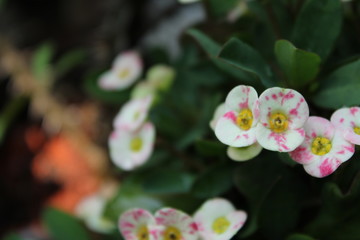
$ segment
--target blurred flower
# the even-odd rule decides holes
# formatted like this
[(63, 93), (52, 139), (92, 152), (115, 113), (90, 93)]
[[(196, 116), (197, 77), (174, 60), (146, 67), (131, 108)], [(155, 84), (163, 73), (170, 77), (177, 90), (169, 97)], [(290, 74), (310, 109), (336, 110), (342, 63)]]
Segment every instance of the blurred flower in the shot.
[(256, 142), (255, 132), (255, 128), (257, 124), (259, 115), (258, 104), (258, 97), (257, 93), (255, 89), (249, 86), (240, 85), (232, 89), (227, 96), (225, 103), (226, 111), (227, 111), (217, 122), (215, 129), (215, 134), (220, 141), (227, 145), (234, 147), (241, 147), (248, 146)]
[(355, 153), (354, 145), (344, 139), (342, 135), (342, 132), (336, 129), (331, 122), (326, 119), (319, 117), (309, 117), (304, 127), (306, 135), (305, 140), (301, 145), (292, 152), (289, 153), (292, 159), (299, 163), (304, 165), (305, 171), (311, 175), (319, 178), (327, 176), (335, 171), (340, 165), (342, 163), (348, 160)]
[(118, 128), (113, 131), (110, 136), (109, 139), (110, 156), (114, 164), (119, 167), (125, 170), (131, 170), (143, 164), (147, 161), (151, 154), (153, 150), (154, 143), (155, 137), (155, 129), (152, 123), (147, 122), (138, 129), (134, 131), (129, 131), (124, 129)]
[(215, 131), (215, 128), (217, 123), (219, 119), (220, 118), (226, 113), (225, 106), (226, 108), (226, 104), (225, 103), (221, 103), (216, 109), (214, 113), (213, 117), (209, 124), (211, 129), (214, 131)]
[(305, 137), (304, 131), (303, 127), (309, 115), (309, 109), (305, 100), (301, 94), (294, 90), (281, 88), (277, 87), (273, 87), (266, 90), (260, 95), (259, 100), (260, 118), (256, 133), (257, 140), (262, 147), (269, 150), (283, 152), (287, 152), (292, 151), (302, 143)]
[(228, 240), (235, 235), (238, 230), (242, 228), (247, 218), (247, 214), (243, 211), (237, 210), (234, 207), (230, 202), (225, 199), (219, 198), (215, 198), (207, 201), (200, 207), (194, 215), (194, 219), (198, 228), (198, 230), (203, 239), (210, 240)]
[(197, 227), (195, 223), (191, 217), (184, 213), (178, 210), (171, 208), (163, 208), (156, 212), (155, 215), (156, 222), (160, 227), (159, 235), (160, 234), (159, 240), (180, 240), (184, 239), (189, 240), (197, 240), (199, 236), (198, 237), (198, 232)]
[(139, 208), (131, 209), (122, 214), (119, 219), (119, 228), (121, 233), (126, 240), (157, 240), (157, 231), (154, 231), (153, 228), (156, 224), (155, 219), (150, 212)]
[(80, 201), (75, 210), (76, 215), (85, 221), (88, 228), (96, 232), (103, 233), (108, 233), (112, 231), (115, 227), (113, 223), (109, 220), (103, 217), (103, 213), (107, 200), (105, 197), (98, 193), (96, 193), (87, 197)]
[(244, 161), (249, 160), (257, 156), (262, 150), (263, 149), (261, 145), (256, 142), (255, 143), (249, 146), (245, 147), (228, 147), (227, 152), (228, 157), (233, 160), (236, 161)]
[(100, 76), (99, 81), (99, 86), (104, 89), (109, 90), (119, 90), (124, 89), (128, 87), (134, 83), (140, 76), (142, 72), (143, 68), (143, 64), (140, 55), (135, 51), (128, 51), (118, 55), (115, 59), (111, 70), (107, 71)]
[(338, 129), (342, 131), (343, 131), (343, 135), (346, 140), (354, 144), (360, 145), (360, 108), (358, 107), (353, 107), (349, 108), (342, 108), (335, 111), (331, 117), (331, 123)]
[(156, 89), (161, 91), (165, 91), (169, 89), (171, 86), (173, 82), (175, 77), (175, 73), (174, 69), (168, 66), (159, 64), (152, 67), (148, 70), (146, 77), (147, 81)]
[(152, 101), (152, 96), (148, 96), (146, 97), (137, 99), (133, 99), (128, 102), (124, 105), (116, 116), (113, 122), (114, 127), (115, 129), (120, 128), (129, 131), (133, 131), (139, 128), (144, 122), (147, 117), (149, 109), (151, 105)]
[(151, 97), (154, 98), (156, 91), (156, 89), (150, 83), (146, 81), (141, 81), (143, 82), (139, 82), (133, 89), (131, 93), (131, 98), (134, 99), (139, 99), (147, 97)]

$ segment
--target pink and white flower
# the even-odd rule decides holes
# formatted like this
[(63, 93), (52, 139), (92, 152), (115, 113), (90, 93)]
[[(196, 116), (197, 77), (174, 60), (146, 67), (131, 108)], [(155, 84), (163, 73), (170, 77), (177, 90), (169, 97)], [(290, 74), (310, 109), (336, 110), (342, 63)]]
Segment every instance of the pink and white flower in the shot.
[(335, 171), (341, 164), (351, 158), (355, 150), (353, 144), (345, 140), (342, 135), (342, 132), (336, 129), (332, 123), (326, 119), (319, 117), (309, 117), (304, 127), (305, 129), (305, 141), (297, 148), (293, 151), (289, 153), (292, 159), (301, 164), (303, 164), (306, 172), (315, 177), (321, 178), (329, 175)]
[(215, 129), (215, 134), (220, 141), (225, 144), (234, 147), (243, 147), (251, 145), (256, 142), (255, 130), (259, 117), (258, 100), (258, 96), (256, 90), (249, 86), (241, 85), (232, 89), (227, 96), (225, 103), (226, 105), (226, 112), (217, 122)]
[(147, 96), (143, 98), (141, 98), (133, 99), (126, 103), (121, 109), (114, 119), (113, 124), (113, 125), (115, 129), (119, 128), (130, 131), (134, 131), (140, 127), (144, 122), (148, 115), (148, 112), (152, 103), (152, 96)]
[(142, 72), (143, 68), (143, 64), (140, 56), (138, 52), (134, 51), (128, 51), (118, 55), (115, 59), (113, 63), (112, 69), (102, 74), (99, 79), (99, 86), (104, 89), (109, 90), (119, 90), (124, 89), (128, 87), (134, 83), (140, 76)]
[(295, 90), (275, 87), (266, 90), (260, 95), (259, 100), (260, 117), (256, 132), (256, 138), (260, 145), (266, 149), (274, 151), (284, 152), (288, 152), (292, 151), (302, 143), (305, 137), (304, 131), (303, 127), (309, 115), (309, 108), (303, 96)]
[(247, 218), (247, 215), (244, 211), (236, 210), (232, 204), (228, 201), (224, 199), (220, 198), (215, 198), (205, 202), (194, 215), (194, 219), (198, 228), (198, 230), (202, 238), (208, 240), (228, 240), (237, 233), (238, 230), (242, 228)]
[(134, 208), (136, 209), (131, 209), (122, 214), (119, 219), (119, 229), (125, 240), (157, 240), (157, 232), (156, 223), (155, 219), (151, 213), (146, 210), (138, 208)]
[(145, 163), (149, 158), (153, 150), (155, 137), (155, 129), (152, 123), (148, 122), (143, 124), (140, 128), (134, 131), (130, 131), (119, 128), (115, 129), (111, 134), (109, 138), (109, 143), (110, 155), (111, 159), (115, 165), (125, 170), (131, 170)]
[(350, 108), (342, 108), (335, 111), (331, 117), (331, 123), (338, 129), (342, 131), (343, 131), (343, 135), (346, 140), (354, 144), (359, 145), (360, 145), (360, 108), (358, 107), (352, 107)]
[(190, 216), (178, 210), (171, 208), (163, 208), (156, 212), (155, 215), (156, 223), (160, 226), (159, 231), (159, 240), (197, 240), (199, 236), (198, 233), (197, 226), (193, 220)]
[(225, 103), (221, 103), (215, 110), (213, 117), (209, 124), (210, 128), (214, 131), (215, 131), (215, 128), (218, 121), (226, 112), (226, 105)]

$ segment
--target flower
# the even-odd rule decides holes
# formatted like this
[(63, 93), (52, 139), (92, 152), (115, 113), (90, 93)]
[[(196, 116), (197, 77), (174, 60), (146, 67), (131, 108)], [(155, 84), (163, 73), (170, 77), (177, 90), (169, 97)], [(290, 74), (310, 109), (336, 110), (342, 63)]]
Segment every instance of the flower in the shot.
[(300, 146), (293, 151), (289, 153), (291, 158), (297, 162), (304, 165), (305, 171), (311, 175), (319, 178), (327, 176), (334, 172), (340, 165), (342, 163), (348, 160), (355, 153), (354, 145), (344, 139), (341, 131), (337, 130), (331, 122), (326, 119), (319, 117), (309, 117), (304, 127), (306, 135), (305, 140)]
[(95, 193), (83, 199), (77, 206), (75, 210), (77, 216), (83, 219), (88, 227), (92, 230), (96, 232), (103, 233), (107, 233), (111, 232), (114, 228), (113, 223), (102, 216), (105, 206), (106, 202), (106, 198), (100, 195), (99, 193)]
[(140, 76), (143, 68), (143, 64), (140, 55), (135, 51), (128, 51), (120, 54), (116, 57), (113, 63), (112, 69), (102, 74), (99, 79), (99, 86), (104, 89), (109, 90), (119, 90), (124, 89), (128, 87), (134, 83)]
[(133, 89), (131, 93), (131, 98), (134, 99), (149, 97), (149, 96), (153, 98), (154, 98), (156, 91), (156, 89), (151, 84), (146, 81), (142, 81), (137, 84), (136, 85)]
[(255, 143), (249, 146), (245, 147), (228, 147), (227, 152), (228, 157), (233, 160), (236, 161), (244, 161), (249, 160), (257, 156), (262, 150), (263, 149), (261, 145), (256, 142)]
[(199, 236), (198, 237), (198, 233), (197, 226), (191, 217), (184, 213), (178, 210), (171, 208), (165, 208), (158, 210), (155, 214), (156, 223), (161, 226), (160, 235), (159, 240), (197, 240)]
[(156, 225), (155, 219), (149, 211), (139, 208), (134, 208), (136, 209), (131, 209), (122, 214), (119, 219), (119, 228), (121, 233), (126, 240), (153, 240), (157, 239), (157, 232), (155, 227)]
[(114, 119), (113, 124), (115, 129), (120, 128), (126, 130), (133, 131), (139, 128), (144, 122), (148, 114), (152, 101), (152, 96), (148, 96), (146, 97), (137, 99), (133, 99), (126, 103), (121, 109)]
[(159, 91), (164, 91), (170, 88), (173, 82), (175, 77), (175, 73), (174, 69), (168, 66), (159, 64), (152, 67), (148, 70), (146, 77), (148, 83), (152, 85), (156, 89), (161, 90)]
[(143, 124), (140, 128), (135, 131), (130, 131), (122, 129), (116, 129), (110, 134), (109, 140), (110, 156), (115, 165), (125, 170), (131, 170), (143, 164), (147, 161), (151, 154), (153, 150), (155, 135), (155, 129), (152, 123), (148, 122)]
[(255, 127), (257, 124), (259, 115), (258, 104), (258, 97), (257, 93), (255, 89), (249, 86), (240, 85), (232, 89), (227, 96), (225, 103), (227, 111), (218, 121), (215, 128), (215, 134), (220, 141), (227, 145), (234, 147), (241, 147), (248, 146), (256, 142), (255, 131)]
[(352, 107), (350, 108), (342, 108), (335, 111), (331, 117), (331, 122), (334, 126), (342, 131), (343, 131), (343, 135), (346, 140), (354, 144), (359, 145), (360, 145), (360, 108), (358, 107)]
[(309, 115), (309, 109), (305, 100), (301, 94), (294, 90), (281, 88), (277, 87), (273, 87), (266, 90), (260, 95), (259, 100), (260, 117), (256, 132), (256, 138), (260, 145), (266, 149), (274, 151), (284, 152), (288, 152), (292, 151), (302, 143), (305, 137), (303, 126), (305, 123)]
[(247, 218), (247, 214), (243, 211), (237, 210), (234, 207), (230, 202), (225, 199), (219, 198), (215, 198), (207, 201), (198, 209), (194, 215), (194, 219), (198, 228), (198, 230), (203, 239), (210, 240), (228, 240), (235, 235), (238, 230), (243, 226)]

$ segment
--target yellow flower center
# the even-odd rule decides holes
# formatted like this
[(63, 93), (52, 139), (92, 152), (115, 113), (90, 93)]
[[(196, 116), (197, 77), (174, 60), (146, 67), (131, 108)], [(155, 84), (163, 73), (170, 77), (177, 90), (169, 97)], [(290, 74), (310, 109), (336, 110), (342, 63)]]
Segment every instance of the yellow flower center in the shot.
[(140, 227), (137, 232), (137, 236), (139, 240), (149, 240), (149, 235), (148, 228), (144, 225)]
[(311, 146), (311, 150), (313, 154), (319, 155), (321, 156), (326, 154), (331, 150), (332, 146), (331, 142), (328, 138), (322, 137), (316, 137), (313, 141)]
[(360, 127), (354, 127), (354, 129), (353, 129), (356, 134), (360, 135)]
[(281, 133), (287, 130), (288, 128), (288, 120), (286, 115), (281, 113), (275, 112), (277, 113), (274, 113), (270, 116), (269, 121), (270, 128), (273, 132), (277, 133)]
[(164, 233), (164, 240), (178, 240), (182, 239), (182, 236), (180, 230), (177, 228), (172, 226), (168, 226), (170, 227), (167, 227)]
[(230, 225), (230, 223), (228, 219), (224, 217), (220, 217), (216, 219), (213, 223), (212, 228), (215, 233), (220, 234), (224, 233), (229, 227)]
[(118, 76), (120, 79), (127, 78), (130, 74), (130, 69), (128, 68), (124, 68), (122, 69), (118, 72)]
[(139, 152), (141, 149), (143, 144), (143, 140), (139, 137), (136, 137), (132, 139), (130, 143), (130, 147), (133, 152)]
[(245, 130), (245, 131), (250, 129), (252, 125), (253, 119), (253, 115), (250, 109), (246, 108), (241, 110), (236, 119), (236, 122), (239, 127), (243, 130)]

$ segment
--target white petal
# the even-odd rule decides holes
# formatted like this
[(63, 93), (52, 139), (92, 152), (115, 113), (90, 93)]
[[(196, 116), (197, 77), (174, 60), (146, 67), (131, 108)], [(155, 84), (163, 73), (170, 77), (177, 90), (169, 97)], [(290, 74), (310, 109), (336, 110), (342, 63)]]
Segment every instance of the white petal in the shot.
[(252, 110), (255, 104), (255, 103), (258, 99), (258, 95), (255, 89), (249, 86), (241, 85), (239, 85), (231, 90), (227, 96), (226, 99), (226, 104), (229, 108), (229, 109), (234, 111), (239, 112), (243, 109), (248, 109)]
[(228, 147), (227, 150), (227, 154), (229, 158), (235, 161), (244, 161), (249, 160), (257, 156), (262, 150), (263, 149), (261, 145), (256, 142), (255, 143), (247, 147), (241, 147), (237, 148), (233, 147)]
[(331, 117), (331, 122), (336, 128), (341, 129), (344, 133), (344, 135), (345, 139), (355, 144), (360, 145), (360, 135), (355, 133), (354, 131), (354, 127), (360, 127), (360, 108), (358, 107), (353, 107), (351, 108), (342, 108), (335, 111)]
[(305, 137), (305, 133), (302, 128), (298, 129), (293, 129), (295, 130), (289, 129), (282, 133), (277, 133), (273, 132), (269, 129), (261, 124), (258, 124), (256, 128), (256, 138), (259, 144), (264, 148), (272, 151), (287, 152), (293, 151), (295, 149), (304, 141)]
[(210, 127), (214, 132), (215, 130), (215, 128), (218, 121), (220, 117), (224, 115), (225, 113), (225, 103), (223, 103), (219, 105), (216, 109), (214, 113), (213, 119), (210, 122)]

